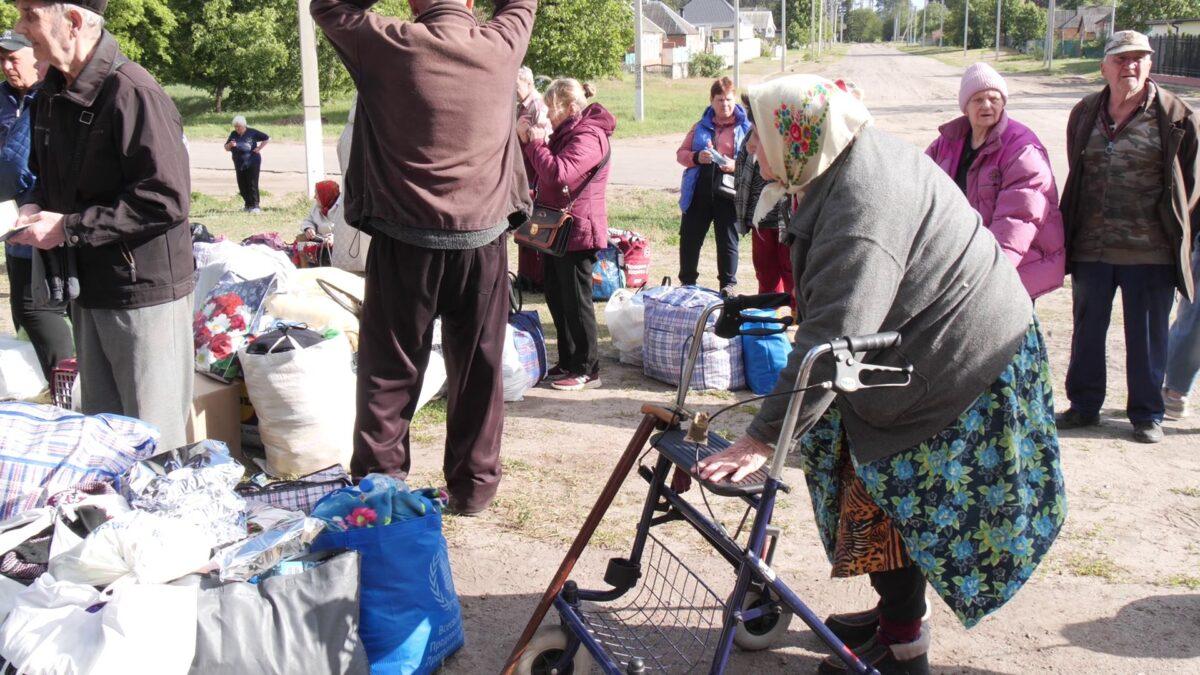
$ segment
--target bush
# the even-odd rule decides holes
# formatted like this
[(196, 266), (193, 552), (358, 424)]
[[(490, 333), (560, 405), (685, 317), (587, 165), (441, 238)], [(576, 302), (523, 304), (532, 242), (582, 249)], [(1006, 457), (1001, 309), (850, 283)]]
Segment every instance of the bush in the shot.
[(690, 75), (693, 77), (713, 78), (718, 77), (724, 72), (725, 66), (723, 58), (716, 54), (706, 53), (701, 52), (693, 55), (690, 65)]

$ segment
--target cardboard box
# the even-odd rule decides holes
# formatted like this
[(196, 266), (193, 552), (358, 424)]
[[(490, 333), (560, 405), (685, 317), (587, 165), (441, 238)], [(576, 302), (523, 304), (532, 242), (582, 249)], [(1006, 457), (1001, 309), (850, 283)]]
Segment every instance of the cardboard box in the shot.
[(241, 386), (237, 383), (224, 384), (196, 372), (194, 376), (194, 390), (192, 406), (187, 431), (189, 444), (207, 439), (218, 440), (227, 444), (232, 455), (241, 460), (241, 419), (242, 415)]

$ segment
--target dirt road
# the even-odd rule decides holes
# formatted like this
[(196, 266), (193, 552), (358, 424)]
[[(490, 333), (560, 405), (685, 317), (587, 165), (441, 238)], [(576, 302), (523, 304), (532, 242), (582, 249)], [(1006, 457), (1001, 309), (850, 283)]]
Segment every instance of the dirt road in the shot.
[[(1165, 443), (1147, 447), (1130, 442), (1124, 417), (1123, 344), (1117, 318), (1110, 339), (1110, 398), (1099, 430), (1065, 433), (1062, 440), (1070, 506), (1068, 523), (1046, 562), (1012, 603), (968, 633), (934, 600), (932, 661), (939, 672), (974, 673), (1091, 672), (1200, 672), (1200, 425), (1195, 421), (1170, 425)], [(568, 396), (540, 388), (509, 408), (504, 447), (506, 475), (496, 507), (483, 517), (448, 521), (456, 581), (467, 620), (468, 646), (447, 664), (447, 673), (495, 673), (636, 423), (640, 402), (668, 400), (667, 388), (642, 378), (641, 372), (605, 358), (603, 389)], [(877, 47), (859, 47), (834, 70), (861, 83), (880, 126), (925, 147), (937, 125), (957, 115), (957, 73), (942, 63)], [(775, 518), (786, 530), (776, 565), (819, 614), (868, 607), (873, 595), (864, 579), (831, 580), (814, 528), (802, 474), (793, 467), (786, 478), (795, 488)], [(1033, 77), (1010, 78), (1012, 115), (1032, 126), (1049, 145), (1061, 180), (1065, 177), (1060, 140), (1070, 106), (1092, 87)], [(597, 543), (574, 577), (599, 588), (606, 558), (626, 554), (645, 486), (634, 474), (597, 535)], [(731, 673), (811, 673), (823, 650), (809, 632), (797, 622), (777, 650), (736, 656)], [(1038, 310), (1049, 338), (1060, 406), (1066, 405), (1061, 390), (1071, 332), (1069, 292), (1064, 290), (1039, 301)], [(721, 560), (682, 535), (671, 544), (722, 596), (731, 586), (733, 576)], [(415, 445), (419, 480), (436, 481), (443, 433), (425, 433)], [(669, 154), (675, 139), (640, 140), (637, 164), (676, 177)], [(738, 434), (752, 406), (716, 426)], [(727, 395), (699, 397), (709, 411), (732, 402)], [(669, 252), (656, 258), (654, 274), (673, 274)], [(736, 525), (737, 516), (717, 505), (727, 522)]]

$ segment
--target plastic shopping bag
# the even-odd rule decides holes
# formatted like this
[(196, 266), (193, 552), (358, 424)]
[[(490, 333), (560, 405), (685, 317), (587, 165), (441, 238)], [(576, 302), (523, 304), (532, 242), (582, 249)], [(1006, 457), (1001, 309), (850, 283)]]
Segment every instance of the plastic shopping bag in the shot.
[(151, 584), (125, 584), (106, 592), (100, 592), (87, 585), (55, 580), (51, 574), (40, 577), (20, 595), (0, 630), (0, 656), (21, 674), (36, 675), (182, 675), (188, 672), (196, 649), (197, 623), (197, 589)]
[(340, 532), (326, 530), (313, 543), (312, 552), (341, 549), (356, 550), (362, 554), (360, 633), (374, 675), (431, 673), (464, 644), (464, 636), (460, 604), (454, 586), (440, 514), (433, 512), (426, 516), (395, 523), (384, 527), (358, 528)]

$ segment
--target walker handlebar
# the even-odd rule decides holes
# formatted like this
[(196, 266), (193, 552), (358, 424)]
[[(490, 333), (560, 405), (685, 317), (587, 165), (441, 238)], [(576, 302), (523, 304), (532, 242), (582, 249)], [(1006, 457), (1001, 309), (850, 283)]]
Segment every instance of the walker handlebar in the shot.
[(843, 349), (853, 353), (876, 351), (895, 347), (901, 345), (901, 335), (894, 331), (863, 336), (845, 337), (830, 342), (834, 352)]

